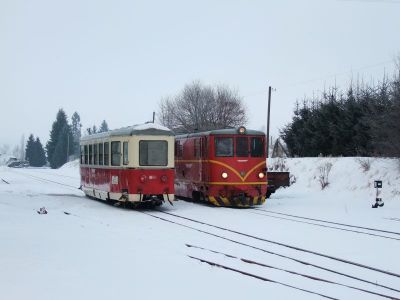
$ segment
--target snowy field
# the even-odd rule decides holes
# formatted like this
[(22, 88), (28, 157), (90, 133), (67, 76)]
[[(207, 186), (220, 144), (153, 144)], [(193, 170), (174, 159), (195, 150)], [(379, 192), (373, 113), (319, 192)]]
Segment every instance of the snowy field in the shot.
[[(296, 181), (290, 188), (278, 190), (260, 209), (239, 209), (219, 208), (181, 201), (152, 210), (132, 210), (114, 207), (101, 202), (85, 198), (79, 189), (79, 165), (74, 161), (58, 170), (44, 169), (13, 169), (0, 166), (0, 299), (166, 299), (400, 299), (400, 169), (397, 161), (390, 159), (372, 159), (368, 170), (362, 169), (363, 160), (352, 158), (303, 158), (285, 160)], [(329, 184), (322, 192), (319, 182), (320, 167), (330, 162), (333, 166), (328, 178)], [(382, 198), (385, 206), (372, 209), (375, 197), (374, 180), (383, 180)], [(45, 206), (49, 214), (39, 215), (36, 211)]]

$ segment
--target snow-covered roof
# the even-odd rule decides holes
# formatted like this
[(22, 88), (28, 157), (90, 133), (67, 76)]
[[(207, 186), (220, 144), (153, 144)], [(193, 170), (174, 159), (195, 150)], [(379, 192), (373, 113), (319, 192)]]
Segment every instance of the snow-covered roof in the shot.
[[(177, 135), (176, 137), (179, 138), (193, 137), (197, 136), (212, 135), (235, 135), (239, 134), (238, 129), (239, 128), (228, 128), (226, 129), (217, 129), (208, 131), (198, 132), (186, 134)], [(250, 129), (246, 129), (245, 135), (256, 135), (265, 136), (265, 132)]]
[(151, 123), (146, 123), (144, 124), (139, 124), (109, 131), (85, 136), (81, 138), (81, 141), (86, 141), (94, 139), (98, 139), (117, 136), (123, 136), (146, 135), (157, 135), (170, 136), (174, 136), (174, 132), (168, 128), (159, 124)]

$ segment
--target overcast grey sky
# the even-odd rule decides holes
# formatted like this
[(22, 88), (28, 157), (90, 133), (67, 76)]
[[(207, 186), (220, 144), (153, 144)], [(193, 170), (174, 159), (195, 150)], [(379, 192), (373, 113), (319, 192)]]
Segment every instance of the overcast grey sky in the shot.
[(182, 1), (74, 0), (63, 1), (49, 0), (0, 0), (0, 144), (20, 144), (21, 135), (37, 134), (43, 142), (47, 141), (52, 124), (59, 108), (64, 108), (69, 118), (75, 110), (80, 114), (84, 128), (100, 123), (105, 118), (112, 129), (150, 120), (162, 97), (176, 94), (187, 83), (198, 80), (208, 84), (225, 84), (238, 89), (249, 111), (249, 127), (259, 129), (266, 125), (267, 95), (268, 84), (276, 88), (272, 98), (271, 119), (272, 134), (276, 135), (281, 127), (290, 121), (295, 101), (333, 84), (346, 87), (352, 78), (360, 77), (367, 81), (381, 79), (384, 72), (393, 72), (394, 58), (400, 52), (400, 0), (282, 0), (276, 1), (220, 0)]

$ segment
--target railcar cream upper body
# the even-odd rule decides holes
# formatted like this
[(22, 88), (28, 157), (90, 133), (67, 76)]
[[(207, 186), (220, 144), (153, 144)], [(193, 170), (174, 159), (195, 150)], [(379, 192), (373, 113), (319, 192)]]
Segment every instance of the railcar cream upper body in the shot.
[[(81, 164), (92, 167), (127, 168), (174, 168), (174, 133), (166, 127), (154, 124), (143, 124), (91, 135), (85, 136), (81, 138)], [(149, 146), (155, 149), (165, 150), (160, 153), (165, 153), (166, 157), (161, 157), (153, 162), (148, 162), (141, 152), (141, 146), (144, 154), (144, 148)], [(150, 127), (151, 125), (156, 126), (156, 128)]]

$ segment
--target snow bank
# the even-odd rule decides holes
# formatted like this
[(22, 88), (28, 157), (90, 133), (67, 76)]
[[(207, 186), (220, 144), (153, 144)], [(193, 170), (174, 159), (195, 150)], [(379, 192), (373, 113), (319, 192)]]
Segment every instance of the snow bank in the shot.
[[(398, 159), (384, 158), (344, 157), (337, 158), (331, 157), (318, 157), (314, 158), (301, 158), (271, 159), (268, 160), (269, 169), (279, 165), (283, 165), (283, 169), (288, 169), (291, 174), (293, 183), (291, 187), (284, 189), (288, 192), (297, 194), (314, 193), (325, 196), (348, 197), (352, 199), (374, 199), (376, 195), (376, 190), (374, 187), (374, 180), (382, 180), (383, 186), (380, 195), (385, 201), (395, 201), (400, 202), (400, 163)], [(321, 183), (323, 169), (328, 167), (331, 166), (327, 178), (328, 185), (322, 190)]]
[(58, 169), (63, 170), (68, 170), (73, 169), (77, 170), (78, 174), (79, 172), (79, 159), (77, 159), (66, 163)]

